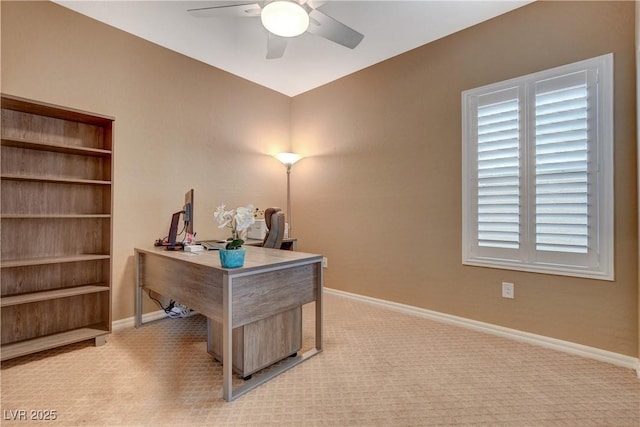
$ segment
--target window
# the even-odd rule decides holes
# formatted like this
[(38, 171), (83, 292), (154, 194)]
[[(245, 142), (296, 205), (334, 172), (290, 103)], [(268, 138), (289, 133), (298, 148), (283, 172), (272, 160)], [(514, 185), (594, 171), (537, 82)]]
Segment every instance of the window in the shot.
[(463, 92), (463, 264), (611, 280), (613, 273), (613, 54), (603, 56), (514, 79)]

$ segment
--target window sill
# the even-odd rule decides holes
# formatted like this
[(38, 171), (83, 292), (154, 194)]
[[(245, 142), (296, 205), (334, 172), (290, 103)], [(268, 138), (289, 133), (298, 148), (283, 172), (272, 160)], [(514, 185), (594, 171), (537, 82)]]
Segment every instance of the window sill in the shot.
[(584, 278), (597, 280), (614, 281), (614, 276), (613, 272), (588, 270), (587, 269), (570, 266), (543, 264), (524, 264), (516, 262), (511, 262), (507, 260), (487, 259), (481, 259), (476, 258), (472, 259), (463, 259), (462, 264), (467, 266), (471, 266), (491, 268), (544, 274)]

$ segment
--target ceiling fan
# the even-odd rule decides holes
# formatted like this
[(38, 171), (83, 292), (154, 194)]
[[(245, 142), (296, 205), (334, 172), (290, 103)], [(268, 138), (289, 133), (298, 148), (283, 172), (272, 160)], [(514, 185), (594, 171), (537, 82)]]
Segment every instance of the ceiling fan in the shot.
[(346, 47), (353, 49), (362, 41), (364, 35), (311, 6), (308, 0), (270, 0), (250, 3), (238, 3), (187, 10), (193, 17), (260, 17), (263, 25), (268, 31), (267, 50), (266, 59), (280, 59), (284, 54), (290, 38), (300, 35), (306, 32), (319, 36)]

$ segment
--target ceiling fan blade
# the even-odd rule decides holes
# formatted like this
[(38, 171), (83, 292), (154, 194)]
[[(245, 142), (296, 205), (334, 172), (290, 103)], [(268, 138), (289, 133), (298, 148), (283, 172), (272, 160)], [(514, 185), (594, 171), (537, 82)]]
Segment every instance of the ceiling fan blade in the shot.
[(282, 57), (287, 47), (289, 38), (277, 36), (269, 32), (268, 35), (267, 48), (267, 52), (266, 59), (277, 59)]
[(318, 10), (307, 7), (310, 19), (310, 23), (307, 31), (311, 33), (325, 38), (339, 44), (352, 49), (356, 47), (363, 39), (364, 35)]
[(234, 4), (202, 8), (191, 9), (187, 10), (192, 16), (197, 17), (209, 18), (212, 17), (255, 17), (260, 16), (261, 10), (261, 6), (257, 3), (252, 3)]

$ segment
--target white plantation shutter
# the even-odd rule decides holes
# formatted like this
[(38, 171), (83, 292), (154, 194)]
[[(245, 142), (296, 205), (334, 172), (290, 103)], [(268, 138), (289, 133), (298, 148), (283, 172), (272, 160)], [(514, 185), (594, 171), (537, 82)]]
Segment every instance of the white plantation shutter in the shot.
[(589, 245), (589, 203), (588, 184), (590, 179), (589, 160), (589, 102), (586, 72), (580, 72), (536, 84), (535, 103), (535, 189), (536, 223), (535, 237), (537, 250), (587, 254)]
[(495, 93), (479, 97), (477, 117), (477, 206), (477, 237), (479, 246), (501, 248), (518, 249), (520, 238), (520, 153), (519, 106), (517, 90), (508, 90), (497, 94)]
[(464, 92), (463, 94), (463, 263), (467, 264), (596, 278), (613, 279), (612, 119), (612, 54)]

